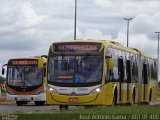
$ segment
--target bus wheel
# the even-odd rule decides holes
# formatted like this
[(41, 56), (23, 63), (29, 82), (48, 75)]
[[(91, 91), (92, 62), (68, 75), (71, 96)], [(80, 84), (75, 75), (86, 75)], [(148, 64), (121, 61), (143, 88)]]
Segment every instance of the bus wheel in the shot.
[(45, 103), (45, 101), (35, 101), (35, 105), (38, 106), (43, 106)]
[(22, 106), (22, 102), (20, 101), (16, 101), (17, 106)]
[(68, 105), (66, 105), (64, 106), (65, 110), (68, 110)]
[(131, 104), (134, 105), (135, 103), (135, 88), (133, 91)]
[(62, 110), (63, 106), (64, 105), (59, 105), (59, 109)]
[(150, 89), (149, 99), (148, 103), (150, 106), (150, 104), (152, 100), (152, 91)]
[(117, 104), (117, 92), (115, 90), (114, 95), (112, 105), (116, 106)]

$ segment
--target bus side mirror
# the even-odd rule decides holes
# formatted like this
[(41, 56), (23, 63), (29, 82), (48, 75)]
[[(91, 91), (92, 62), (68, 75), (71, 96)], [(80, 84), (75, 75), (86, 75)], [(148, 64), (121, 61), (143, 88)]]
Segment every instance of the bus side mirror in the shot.
[(5, 69), (3, 67), (2, 69), (2, 75), (6, 74), (5, 73)]
[(108, 65), (109, 69), (112, 70), (113, 68), (113, 59), (111, 58), (109, 58)]
[(3, 68), (9, 64), (4, 64), (2, 67), (2, 75), (6, 74), (5, 73), (5, 68)]
[(38, 61), (38, 69), (42, 69), (43, 67), (43, 58), (39, 58)]

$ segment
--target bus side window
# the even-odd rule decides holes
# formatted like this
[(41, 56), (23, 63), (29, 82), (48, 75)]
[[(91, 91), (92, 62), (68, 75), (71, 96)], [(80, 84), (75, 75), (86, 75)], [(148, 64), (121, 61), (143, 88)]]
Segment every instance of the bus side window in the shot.
[(119, 78), (120, 82), (124, 82), (124, 69), (123, 60), (124, 59), (120, 58), (118, 60), (118, 70)]
[(144, 58), (142, 66), (142, 76), (143, 82), (144, 84), (148, 84), (148, 68), (147, 70), (148, 63), (146, 58)]
[(124, 81), (127, 82), (127, 65), (128, 53), (127, 52), (123, 52), (123, 58), (124, 62), (123, 60), (124, 68)]
[(137, 84), (138, 80), (138, 67), (137, 58), (137, 54), (135, 57), (135, 81)]
[(110, 75), (108, 66), (109, 62), (109, 58), (106, 58), (106, 72), (105, 79), (106, 83), (108, 81), (110, 81)]
[(148, 59), (148, 63), (147, 67), (148, 71), (148, 81), (150, 81), (150, 59)]
[(157, 73), (157, 68), (156, 61), (154, 61), (154, 80), (157, 80), (157, 76), (158, 78)]
[(112, 80), (113, 82), (118, 81), (119, 81), (118, 67), (118, 58), (119, 54), (117, 49), (114, 49), (113, 54), (113, 73), (112, 77), (113, 75)]
[(113, 66), (112, 53), (111, 55), (112, 49), (110, 48), (107, 49), (106, 60), (106, 70), (105, 81), (108, 82), (106, 81), (111, 81), (112, 79), (112, 72)]
[(128, 83), (131, 83), (131, 64), (130, 60), (127, 60), (126, 63), (127, 64), (126, 67), (127, 75), (127, 79)]
[(111, 81), (112, 80), (113, 72), (113, 59), (111, 58), (107, 58), (106, 63), (107, 67), (106, 68), (106, 81)]
[(152, 59), (151, 64), (151, 78), (152, 80), (156, 80), (157, 76), (157, 71), (156, 73), (157, 66), (156, 68), (156, 64)]

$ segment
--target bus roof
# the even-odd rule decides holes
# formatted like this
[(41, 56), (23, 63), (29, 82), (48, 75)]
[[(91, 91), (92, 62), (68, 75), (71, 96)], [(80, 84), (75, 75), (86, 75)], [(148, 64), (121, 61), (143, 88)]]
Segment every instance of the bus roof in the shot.
[[(26, 57), (21, 57), (17, 58), (19, 57), (15, 58), (12, 58), (7, 61), (16, 60), (36, 60), (34, 59), (38, 60), (41, 56), (28, 56)], [(42, 57), (44, 61), (45, 64), (47, 61), (47, 59), (43, 57)]]
[(155, 59), (156, 61), (156, 58), (143, 52), (136, 48), (125, 47), (124, 45), (116, 41), (110, 40), (102, 40), (88, 39), (79, 39), (75, 40), (68, 40), (56, 42), (52, 43), (52, 45), (55, 43), (60, 43), (75, 42), (91, 42), (102, 43), (102, 45), (105, 44), (108, 46), (106, 47), (112, 46), (112, 47), (127, 51), (131, 52), (135, 54), (140, 54), (145, 57), (147, 57), (151, 59)]

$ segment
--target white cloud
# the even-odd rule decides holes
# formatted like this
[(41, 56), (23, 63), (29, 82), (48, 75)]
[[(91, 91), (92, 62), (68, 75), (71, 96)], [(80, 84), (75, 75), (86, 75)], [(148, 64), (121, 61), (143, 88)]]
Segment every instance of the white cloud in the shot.
[(157, 12), (157, 13), (150, 15), (145, 13), (141, 14), (138, 14), (133, 21), (132, 23), (131, 21), (131, 32), (135, 34), (139, 33), (148, 34), (146, 35), (152, 34), (156, 31), (159, 31), (160, 30), (159, 28), (160, 24), (159, 20), (160, 22), (160, 12)]
[[(144, 13), (153, 14), (160, 10), (160, 3), (159, 5), (160, 1), (158, 0), (95, 0), (95, 5), (97, 5), (97, 7), (101, 8), (103, 12), (105, 9), (105, 12), (100, 13), (103, 14), (107, 14), (109, 16), (113, 16), (111, 17), (117, 16), (122, 17), (129, 16), (133, 16), (131, 17), (138, 15), (136, 14)], [(106, 5), (111, 6), (112, 4), (112, 7), (108, 8), (109, 7), (105, 7)], [(102, 1), (104, 2), (101, 2)]]
[(103, 34), (100, 30), (96, 29), (89, 29), (84, 33), (84, 37), (82, 38), (87, 39), (94, 39), (103, 40), (103, 39), (107, 40), (108, 38), (108, 40), (112, 39), (111, 35), (109, 34)]
[[(157, 55), (157, 34), (156, 36), (155, 31), (159, 31), (160, 29), (159, 30), (160, 23), (156, 22), (160, 20), (160, 13), (156, 13), (152, 15), (150, 15), (143, 13), (144, 14), (139, 14), (131, 21), (130, 22), (130, 27), (129, 42), (129, 46), (132, 47), (138, 48), (138, 49), (156, 57)], [(116, 40), (122, 43), (126, 46), (127, 41), (126, 34), (126, 27), (124, 27), (118, 32)]]
[(95, 0), (95, 4), (103, 9), (106, 9), (112, 7), (112, 2), (109, 0)]
[[(155, 57), (157, 56), (157, 41), (150, 40), (147, 36), (148, 35), (142, 34), (134, 34), (133, 36), (133, 34), (129, 36), (129, 47), (133, 48), (137, 48), (141, 51), (142, 51), (147, 54), (149, 54)], [(123, 43), (124, 46), (126, 46), (127, 41), (126, 34), (123, 32), (119, 32), (117, 37), (116, 40), (117, 41), (121, 43)]]
[[(0, 60), (0, 65), (4, 64), (9, 58), (22, 56), (34, 55), (47, 54), (49, 46), (52, 42), (62, 40), (69, 39), (73, 39), (74, 15), (74, 0), (40, 0), (36, 1), (32, 0), (13, 0), (9, 1), (0, 0), (0, 17), (1, 15), (0, 24), (0, 48), (1, 56), (3, 56)], [(157, 36), (154, 32), (159, 30), (160, 22), (160, 5), (158, 0), (150, 1), (152, 0), (86, 0), (78, 0), (77, 23), (77, 39), (109, 39), (116, 38), (117, 41), (125, 45), (126, 43), (126, 21), (123, 20), (124, 17), (135, 17), (130, 23), (130, 38), (129, 45), (140, 49), (154, 55), (156, 51), (156, 46)]]
[(24, 29), (34, 27), (40, 24), (45, 17), (46, 16), (39, 16), (35, 11), (29, 2), (24, 2), (26, 3), (23, 3), (21, 7), (20, 6), (19, 11), (17, 16), (17, 20), (13, 25), (12, 27), (16, 28), (15, 29), (19, 28)]

